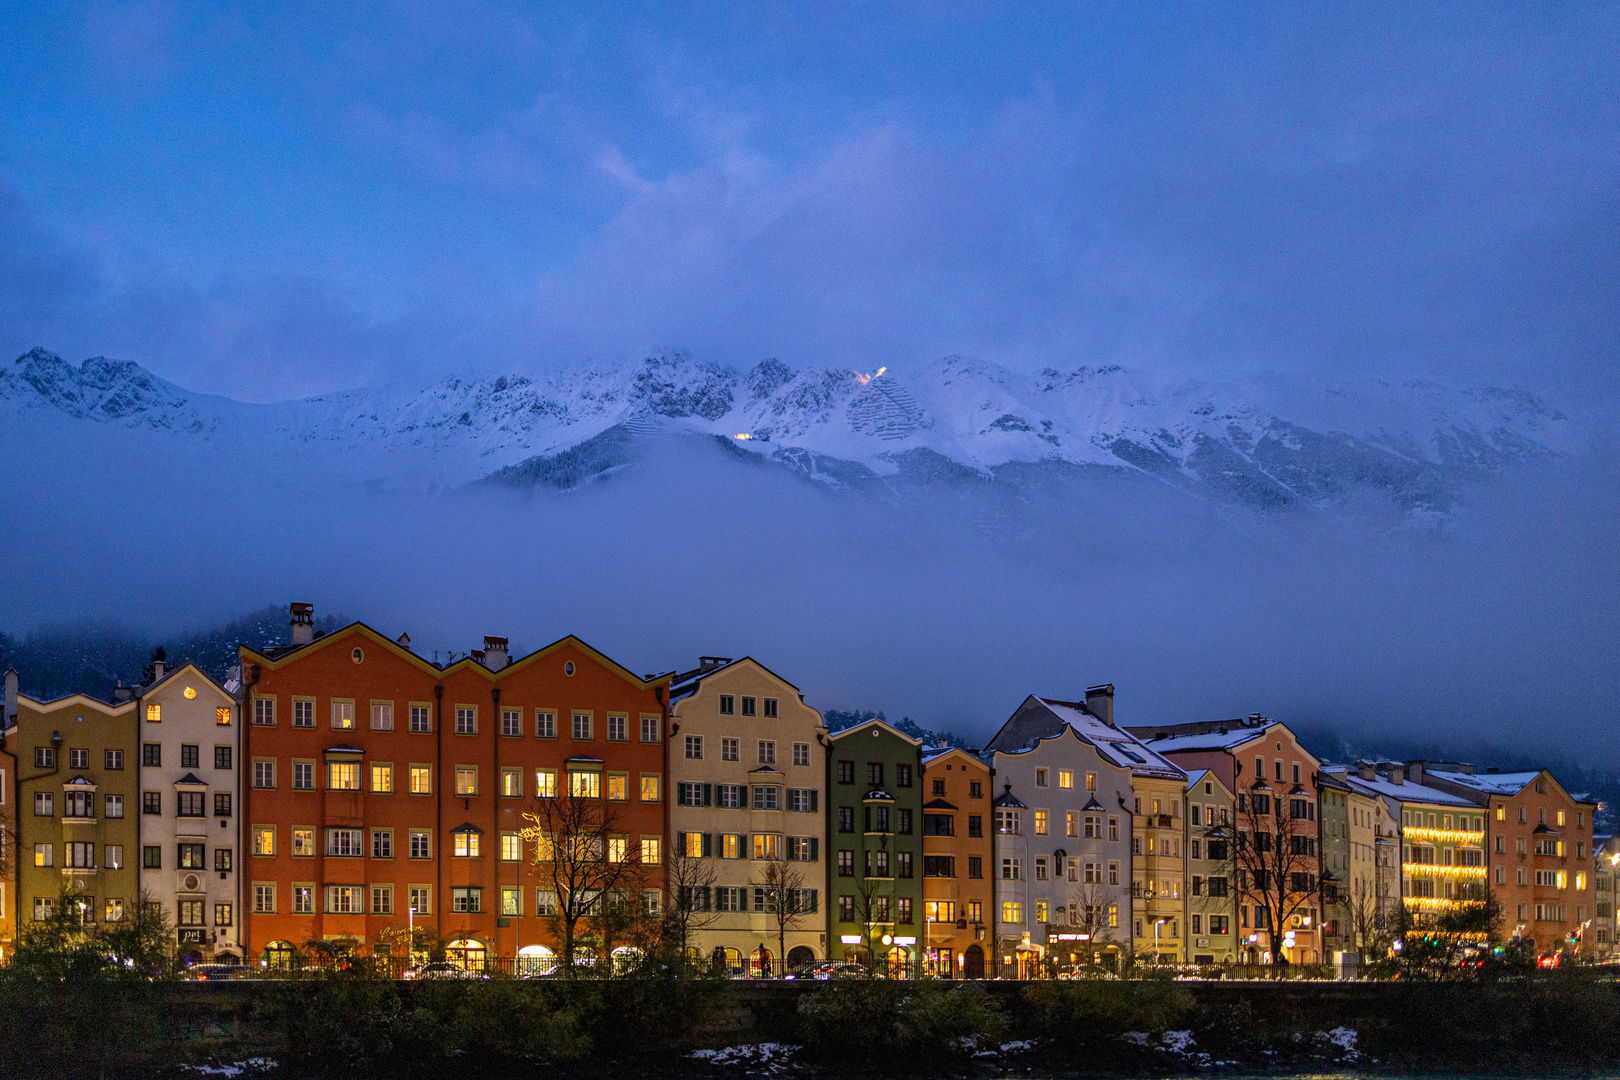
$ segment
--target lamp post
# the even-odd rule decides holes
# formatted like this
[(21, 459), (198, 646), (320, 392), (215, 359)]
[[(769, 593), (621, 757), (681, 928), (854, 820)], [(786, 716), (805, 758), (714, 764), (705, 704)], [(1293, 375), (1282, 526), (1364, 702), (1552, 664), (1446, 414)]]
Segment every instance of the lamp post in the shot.
[(1158, 964), (1160, 955), (1158, 951), (1159, 933), (1159, 927), (1169, 920), (1164, 917), (1154, 920), (1154, 963)]

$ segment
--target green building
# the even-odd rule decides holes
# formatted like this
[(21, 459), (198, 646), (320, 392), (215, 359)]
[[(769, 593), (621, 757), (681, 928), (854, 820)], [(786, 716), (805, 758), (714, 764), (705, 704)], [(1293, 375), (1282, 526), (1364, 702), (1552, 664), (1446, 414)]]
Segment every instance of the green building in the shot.
[(920, 939), (923, 922), (922, 767), (920, 742), (876, 719), (832, 735), (828, 757), (829, 848), (828, 956), (873, 966), (884, 965), (892, 977), (914, 977), (920, 969)]
[(45, 703), (20, 695), (16, 729), (10, 741), (18, 760), (17, 807), (17, 925), (47, 919), (66, 886), (83, 922), (118, 921), (139, 901), (139, 816), (142, 811), (137, 706), (132, 699), (112, 705), (78, 694)]

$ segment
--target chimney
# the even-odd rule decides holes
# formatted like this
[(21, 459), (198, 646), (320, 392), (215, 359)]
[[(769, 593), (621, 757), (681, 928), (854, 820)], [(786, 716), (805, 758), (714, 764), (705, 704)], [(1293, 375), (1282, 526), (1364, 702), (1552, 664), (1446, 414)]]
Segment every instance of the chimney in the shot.
[(1086, 688), (1085, 707), (1087, 712), (1111, 727), (1115, 726), (1114, 719), (1114, 702), (1115, 688), (1113, 684), (1104, 684)]
[(16, 670), (12, 668), (5, 671), (4, 680), (3, 719), (0, 721), (0, 732), (15, 726), (18, 710), (19, 677)]
[(704, 674), (723, 666), (732, 662), (732, 658), (713, 656), (699, 656), (699, 674)]
[(154, 670), (153, 679), (154, 684), (160, 681), (165, 677), (166, 667), (166, 662), (163, 660), (153, 660), (153, 667)]
[(1356, 766), (1360, 776), (1363, 780), (1371, 781), (1376, 779), (1376, 767), (1374, 763), (1366, 760), (1356, 762)]
[(114, 704), (129, 700), (133, 696), (132, 688), (124, 686), (120, 677), (115, 686), (113, 697)]
[(398, 644), (408, 650), (410, 649), (411, 640), (407, 632), (403, 633), (396, 639)]
[(1404, 784), (1405, 772), (1403, 765), (1399, 763), (1391, 762), (1388, 771), (1390, 783), (1396, 786), (1401, 786)]
[(313, 639), (313, 603), (290, 603), (290, 644), (295, 647), (309, 644)]
[(485, 652), (482, 650), (471, 650), (469, 656), (476, 662), (483, 664), (485, 663)]
[(484, 639), (485, 664), (492, 670), (499, 670), (509, 664), (509, 644), (507, 638), (486, 635)]
[(1246, 726), (1251, 727), (1259, 727), (1264, 726), (1266, 719), (1261, 713), (1256, 712), (1249, 714), (1245, 722)]
[(1409, 761), (1407, 765), (1407, 779), (1414, 784), (1423, 784), (1427, 762), (1421, 759)]

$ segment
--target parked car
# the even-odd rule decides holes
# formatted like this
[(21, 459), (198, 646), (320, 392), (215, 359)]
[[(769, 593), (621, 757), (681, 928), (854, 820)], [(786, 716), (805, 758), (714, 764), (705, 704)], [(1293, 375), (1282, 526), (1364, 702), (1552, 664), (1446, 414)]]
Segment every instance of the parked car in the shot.
[(811, 980), (824, 981), (837, 978), (862, 978), (869, 977), (870, 973), (861, 965), (833, 960), (798, 966), (785, 976), (785, 980)]
[(181, 974), (184, 979), (199, 981), (215, 981), (246, 978), (249, 972), (243, 965), (213, 964), (197, 964), (184, 969)]
[(441, 979), (488, 979), (487, 975), (481, 972), (475, 972), (448, 962), (432, 962), (407, 971), (403, 978), (418, 980)]

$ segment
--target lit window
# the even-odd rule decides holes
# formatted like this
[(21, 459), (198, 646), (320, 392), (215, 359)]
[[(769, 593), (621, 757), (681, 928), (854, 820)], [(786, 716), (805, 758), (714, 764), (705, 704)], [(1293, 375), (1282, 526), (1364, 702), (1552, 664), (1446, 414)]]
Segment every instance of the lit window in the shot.
[(593, 771), (571, 771), (569, 775), (569, 795), (578, 798), (601, 798), (601, 774)]
[(501, 838), (502, 844), (501, 857), (503, 861), (522, 861), (522, 836), (518, 833), (503, 833)]
[(410, 784), (410, 793), (424, 795), (432, 793), (432, 774), (431, 766), (423, 765), (412, 765), (409, 770)]
[(607, 842), (607, 861), (617, 863), (626, 861), (628, 841), (624, 837), (610, 837)]
[(503, 768), (501, 774), (501, 793), (503, 797), (522, 797), (522, 770), (517, 768)]
[(1073, 770), (1059, 770), (1059, 787), (1062, 789), (1073, 789)]
[(607, 798), (611, 801), (622, 801), (628, 799), (628, 775), (620, 773), (608, 774), (607, 781)]
[(254, 856), (271, 856), (275, 854), (275, 830), (273, 826), (254, 826), (252, 836), (253, 852)]
[(1022, 904), (1017, 901), (1004, 901), (1002, 905), (1002, 923), (1016, 924), (1022, 922)]
[(653, 837), (643, 837), (640, 842), (641, 848), (641, 860), (644, 865), (659, 865), (661, 858), (661, 839)]
[(333, 730), (352, 730), (354, 726), (354, 707), (352, 702), (334, 701), (331, 704), (331, 722)]
[(156, 723), (161, 722), (162, 717), (161, 712), (161, 705), (157, 703), (149, 703), (146, 707), (146, 721), (150, 723)]
[(392, 793), (394, 789), (393, 784), (393, 767), (391, 763), (373, 763), (371, 767), (372, 789), (374, 793)]
[(536, 770), (536, 796), (540, 798), (556, 798), (556, 773), (552, 770)]
[(216, 707), (216, 724), (219, 726), (229, 726), (231, 722), (231, 709), (228, 707)]
[(641, 789), (641, 802), (658, 802), (661, 798), (661, 778), (655, 774), (642, 774), (640, 779)]
[(477, 768), (473, 766), (457, 766), (455, 773), (455, 792), (457, 796), (468, 797), (477, 795)]
[(335, 762), (328, 762), (328, 788), (332, 790), (360, 790), (361, 784), (361, 767), (359, 762)]
[(472, 831), (458, 831), (453, 834), (453, 856), (462, 858), (479, 857), (479, 833)]

